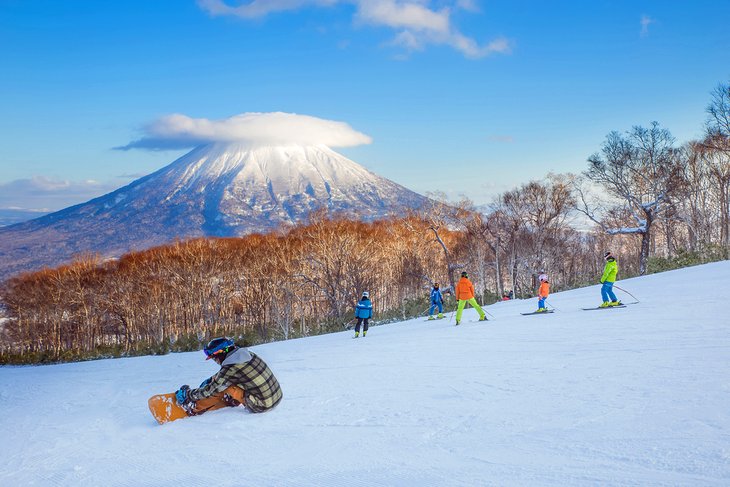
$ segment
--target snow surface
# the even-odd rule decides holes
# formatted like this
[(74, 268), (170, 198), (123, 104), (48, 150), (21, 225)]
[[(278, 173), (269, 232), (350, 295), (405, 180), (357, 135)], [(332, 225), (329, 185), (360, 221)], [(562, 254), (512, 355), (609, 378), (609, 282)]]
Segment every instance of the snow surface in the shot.
[(495, 319), (481, 324), (470, 309), (459, 328), (447, 319), (429, 323), (419, 319), (372, 328), (366, 338), (352, 339), (350, 331), (253, 347), (267, 361), (281, 382), (285, 400), (271, 412), (255, 415), (237, 407), (158, 426), (147, 409), (147, 398), (187, 383), (195, 385), (218, 369), (199, 352), (47, 366), (0, 368), (0, 485), (148, 486), (239, 485), (280, 486), (441, 486), (730, 485), (730, 338), (726, 296), (730, 262), (722, 262), (617, 282), (642, 301), (618, 310), (580, 311), (601, 301), (598, 286), (551, 295), (547, 302), (558, 310), (550, 315), (520, 316), (536, 307), (536, 300), (503, 302), (486, 308)]

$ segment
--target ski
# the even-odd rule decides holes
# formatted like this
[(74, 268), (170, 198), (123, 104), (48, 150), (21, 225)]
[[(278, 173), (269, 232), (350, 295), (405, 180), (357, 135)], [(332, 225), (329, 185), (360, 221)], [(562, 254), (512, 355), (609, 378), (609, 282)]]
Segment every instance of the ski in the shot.
[(637, 304), (640, 302), (638, 301), (632, 301), (634, 302), (621, 303), (621, 305), (615, 306), (601, 307), (599, 306), (591, 308), (582, 308), (582, 310), (594, 310), (601, 309), (620, 308), (624, 308), (628, 305)]
[(539, 312), (521, 313), (523, 315), (528, 315), (545, 314), (552, 313), (555, 311), (553, 310), (547, 310), (549, 311)]
[[(478, 323), (483, 322), (490, 321), (489, 319), (486, 319), (482, 320), (472, 320), (466, 321), (469, 323)], [(455, 326), (461, 325), (460, 324), (460, 323), (456, 323)]]

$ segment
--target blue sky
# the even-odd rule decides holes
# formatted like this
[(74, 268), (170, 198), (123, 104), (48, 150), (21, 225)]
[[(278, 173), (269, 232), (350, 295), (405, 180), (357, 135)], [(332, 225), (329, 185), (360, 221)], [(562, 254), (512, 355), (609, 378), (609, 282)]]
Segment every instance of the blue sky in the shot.
[(580, 172), (609, 132), (657, 121), (681, 142), (700, 137), (711, 89), (730, 80), (730, 1), (577, 1), (401, 0), (278, 0), (256, 1), (188, 0), (66, 1), (0, 0), (0, 207), (58, 209), (97, 196), (168, 164), (185, 151), (113, 150), (144, 137), (144, 126), (171, 114), (217, 121), (248, 112), (290, 112), (344, 123), (373, 140), (368, 144), (335, 149), (375, 172), (419, 192), (442, 190), (454, 198), (461, 193), (479, 203), (488, 203), (494, 195), (551, 172)]

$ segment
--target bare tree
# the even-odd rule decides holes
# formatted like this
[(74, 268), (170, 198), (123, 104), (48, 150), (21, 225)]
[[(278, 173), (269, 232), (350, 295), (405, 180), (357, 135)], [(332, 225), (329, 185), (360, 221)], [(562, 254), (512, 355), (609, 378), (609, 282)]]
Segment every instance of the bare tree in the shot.
[(669, 131), (659, 127), (658, 122), (653, 122), (650, 128), (635, 126), (624, 135), (614, 131), (607, 136), (600, 153), (593, 154), (588, 160), (589, 168), (584, 174), (590, 180), (598, 184), (609, 194), (619, 201), (613, 215), (629, 215), (633, 222), (633, 226), (628, 222), (623, 226), (612, 225), (607, 218), (598, 218), (587, 207), (581, 210), (609, 234), (636, 234), (641, 236), (640, 259), (639, 271), (641, 275), (646, 273), (652, 235), (653, 223), (671, 208), (672, 199), (679, 186), (678, 182), (682, 172), (674, 146), (674, 139)]
[(721, 244), (725, 246), (730, 245), (730, 83), (718, 85), (713, 92), (710, 104), (707, 108), (708, 118), (706, 122), (706, 136), (702, 144), (702, 155), (717, 186), (718, 197), (720, 205), (720, 212)]
[(427, 202), (419, 212), (419, 216), (427, 221), (429, 230), (433, 233), (434, 239), (442, 249), (447, 266), (447, 273), (451, 290), (455, 289), (454, 271), (459, 268), (453, 254), (449, 249), (442, 237), (443, 230), (448, 230), (450, 226), (454, 226), (457, 220), (458, 208), (448, 202), (445, 193), (428, 193), (429, 198)]
[(706, 129), (707, 135), (712, 136), (718, 135), (725, 138), (730, 137), (730, 83), (718, 85), (712, 93), (712, 98), (710, 103), (707, 108), (708, 118), (706, 122)]
[(510, 247), (511, 277), (514, 289), (520, 278), (519, 273), (520, 267), (525, 272), (521, 277), (523, 282), (521, 287), (530, 289), (530, 294), (536, 285), (536, 277), (539, 271), (550, 272), (552, 268), (556, 268), (560, 261), (558, 247), (562, 247), (565, 233), (568, 229), (568, 218), (575, 205), (575, 198), (565, 176), (548, 175), (547, 182), (532, 181), (514, 190), (506, 192), (500, 196), (497, 208), (508, 222)]

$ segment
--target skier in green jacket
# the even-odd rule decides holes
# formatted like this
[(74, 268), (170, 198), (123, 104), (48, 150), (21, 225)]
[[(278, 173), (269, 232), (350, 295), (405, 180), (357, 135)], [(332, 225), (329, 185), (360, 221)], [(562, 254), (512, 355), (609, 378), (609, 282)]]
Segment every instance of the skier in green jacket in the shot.
[(610, 251), (606, 251), (604, 255), (606, 262), (600, 282), (602, 283), (601, 293), (603, 301), (600, 307), (618, 306), (622, 304), (615, 295), (612, 289), (617, 276), (618, 268), (617, 261)]

